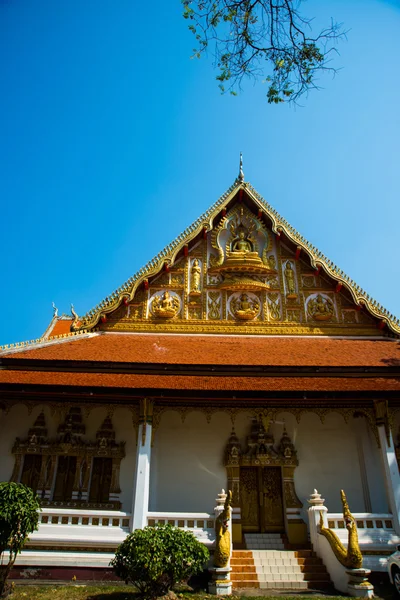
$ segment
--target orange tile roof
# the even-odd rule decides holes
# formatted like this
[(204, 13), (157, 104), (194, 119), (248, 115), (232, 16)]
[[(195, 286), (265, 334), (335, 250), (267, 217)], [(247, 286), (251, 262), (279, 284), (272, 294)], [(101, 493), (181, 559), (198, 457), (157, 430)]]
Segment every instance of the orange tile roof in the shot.
[(15, 353), (3, 354), (1, 358), (56, 360), (135, 363), (233, 365), (295, 366), (333, 366), (374, 367), (400, 366), (400, 344), (399, 340), (339, 339), (319, 337), (215, 336), (121, 334), (104, 333), (93, 337), (77, 338), (38, 348), (27, 348)]
[(61, 319), (57, 321), (56, 321), (49, 335), (50, 339), (55, 336), (61, 335), (70, 332), (71, 323), (73, 322), (73, 319)]
[(289, 391), (339, 391), (400, 391), (400, 380), (394, 377), (390, 378), (320, 377), (242, 377), (180, 376), (95, 373), (47, 372), (34, 371), (2, 370), (0, 374), (0, 384), (19, 384), (104, 387), (117, 388), (146, 389), (153, 389), (227, 391), (267, 391), (272, 392)]

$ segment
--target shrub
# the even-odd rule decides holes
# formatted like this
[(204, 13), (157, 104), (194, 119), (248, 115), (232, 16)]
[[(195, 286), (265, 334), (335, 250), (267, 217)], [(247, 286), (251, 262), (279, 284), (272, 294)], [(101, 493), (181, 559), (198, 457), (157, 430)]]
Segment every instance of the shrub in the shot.
[[(39, 500), (35, 492), (30, 488), (22, 484), (3, 482), (0, 485), (0, 556), (1, 560), (0, 567), (0, 596), (6, 593), (6, 580), (18, 554), (22, 549), (29, 534), (38, 528), (38, 522), (40, 506)], [(8, 563), (3, 564), (4, 556), (7, 550), (9, 553), (9, 558)]]
[(164, 525), (136, 530), (128, 536), (122, 544), (117, 548), (115, 557), (110, 563), (117, 575), (127, 583), (133, 583), (145, 598), (155, 598), (166, 594), (174, 584), (187, 580), (191, 576), (202, 571), (209, 556), (207, 548), (197, 540), (193, 534), (170, 525)]

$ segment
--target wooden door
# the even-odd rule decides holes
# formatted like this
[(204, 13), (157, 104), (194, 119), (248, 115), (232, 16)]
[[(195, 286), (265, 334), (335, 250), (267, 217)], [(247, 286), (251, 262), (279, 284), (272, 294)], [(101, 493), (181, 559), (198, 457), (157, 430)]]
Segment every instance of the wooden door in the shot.
[(240, 471), (241, 520), (242, 522), (242, 528), (244, 532), (284, 532), (284, 516), (282, 490), (282, 486), (281, 467), (242, 467)]
[(281, 467), (264, 467), (259, 469), (260, 490), (261, 516), (261, 532), (284, 532), (284, 517), (282, 491), (282, 484)]

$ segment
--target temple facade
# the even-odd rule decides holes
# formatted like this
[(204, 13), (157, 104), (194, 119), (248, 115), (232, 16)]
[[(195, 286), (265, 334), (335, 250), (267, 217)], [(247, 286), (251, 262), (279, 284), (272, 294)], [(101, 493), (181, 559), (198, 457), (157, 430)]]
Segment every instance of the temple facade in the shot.
[(86, 315), (58, 316), (57, 310), (42, 339), (6, 346), (0, 351), (0, 479), (26, 483), (36, 490), (43, 503), (40, 526), (19, 559), (20, 567), (106, 568), (116, 546), (133, 529), (164, 521), (189, 529), (212, 547), (214, 531), (213, 511), (216, 495), (222, 488), (232, 490), (234, 548), (246, 548), (252, 535), (275, 535), (289, 547), (305, 548), (309, 545), (308, 500), (316, 488), (325, 499), (331, 526), (342, 531), (340, 489), (344, 489), (358, 524), (363, 554), (374, 569), (384, 568), (384, 560), (400, 537), (399, 429), (400, 425), (400, 324), (282, 218), (241, 175), (213, 206), (147, 265)]

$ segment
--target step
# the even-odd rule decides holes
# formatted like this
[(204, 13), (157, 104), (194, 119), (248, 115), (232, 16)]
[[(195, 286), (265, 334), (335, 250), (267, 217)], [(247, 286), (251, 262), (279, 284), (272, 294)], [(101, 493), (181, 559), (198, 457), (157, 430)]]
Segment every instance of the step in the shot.
[(231, 572), (230, 577), (231, 581), (242, 581), (242, 580), (258, 582), (259, 580), (257, 573), (247, 573), (249, 572), (243, 573), (239, 573)]
[(308, 589), (307, 582), (293, 582), (275, 581), (273, 582), (261, 582), (259, 587), (262, 589), (277, 589), (304, 590)]
[(254, 565), (254, 560), (251, 558), (240, 558), (232, 557), (230, 563), (232, 567), (235, 566)]
[(258, 581), (251, 581), (243, 580), (241, 581), (232, 581), (232, 588), (260, 588), (260, 585)]
[(294, 550), (288, 550), (276, 549), (254, 549), (250, 551), (234, 551), (231, 561), (232, 571), (231, 575), (232, 585), (235, 590), (242, 588), (259, 588), (273, 590), (288, 590), (292, 591), (317, 590), (332, 588), (331, 580), (322, 561), (310, 549)]

